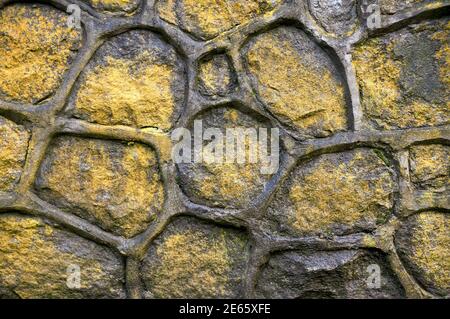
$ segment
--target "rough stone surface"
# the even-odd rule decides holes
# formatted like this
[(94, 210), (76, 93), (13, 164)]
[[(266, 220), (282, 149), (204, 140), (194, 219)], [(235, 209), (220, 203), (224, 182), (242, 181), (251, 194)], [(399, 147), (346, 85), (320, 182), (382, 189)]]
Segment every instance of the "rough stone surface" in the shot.
[(224, 54), (216, 54), (218, 55), (208, 56), (202, 60), (199, 66), (198, 79), (198, 88), (202, 95), (209, 96), (213, 98), (222, 97), (230, 93), (236, 87), (236, 76), (232, 68), (232, 64), (228, 56)]
[[(261, 173), (261, 157), (255, 164), (248, 161), (242, 164), (235, 162), (224, 163), (209, 162), (178, 164), (178, 171), (182, 188), (193, 202), (210, 206), (232, 208), (242, 208), (247, 206), (256, 199), (258, 195), (262, 194), (266, 185), (270, 179), (271, 175)], [(210, 110), (208, 110), (198, 116), (195, 120), (201, 120), (203, 124), (203, 130), (210, 128), (218, 128), (225, 135), (228, 128), (257, 129), (261, 128), (270, 129), (269, 124), (263, 121), (259, 121), (251, 114), (247, 114), (239, 110), (232, 107), (228, 108), (221, 107)], [(247, 159), (253, 147), (259, 148), (251, 139), (245, 138), (245, 154)], [(206, 140), (203, 144), (203, 153), (207, 150), (206, 145), (213, 143)], [(244, 137), (237, 132), (233, 136), (235, 139)], [(205, 159), (209, 158), (203, 154)]]
[[(124, 267), (122, 259), (109, 249), (77, 236), (39, 218), (21, 216), (13, 213), (9, 213), (0, 215), (0, 297), (9, 298), (125, 298), (124, 281)], [(71, 268), (78, 265), (80, 272), (80, 288), (75, 288), (71, 283)]]
[(449, 49), (448, 44), (450, 25), (449, 18), (420, 23), (378, 38), (371, 39), (359, 45), (353, 53), (354, 61), (361, 93), (363, 110), (367, 125), (376, 129), (400, 129), (448, 124), (450, 115), (449, 76)]
[[(322, 298), (449, 298), (449, 147), (450, 143), (449, 0), (78, 0), (82, 30), (71, 29), (68, 22), (76, 22), (76, 12), (68, 15), (66, 0), (41, 0), (36, 3), (25, 1), (0, 1), (0, 298)], [(202, 150), (190, 148), (201, 162), (181, 163), (174, 160), (181, 132), (191, 141), (195, 120), (202, 120), (203, 134)], [(270, 173), (263, 169), (270, 165), (259, 156), (265, 143), (269, 150), (276, 140), (261, 144), (261, 130), (257, 141), (248, 138), (249, 131), (276, 128), (280, 134), (279, 162)], [(234, 138), (245, 157), (214, 160), (220, 153), (217, 137), (225, 133), (229, 140)], [(370, 15), (365, 6), (376, 1), (381, 7), (381, 27), (367, 24)], [(66, 284), (75, 266), (81, 266), (81, 289)], [(369, 287), (376, 275), (376, 266), (380, 266), (381, 288)]]
[(445, 296), (450, 294), (450, 223), (450, 216), (446, 213), (442, 213), (430, 211), (414, 215), (408, 219), (397, 233), (395, 239), (396, 245), (401, 258), (403, 259), (408, 270), (424, 287), (434, 293)]
[(434, 144), (432, 145), (421, 145), (412, 147), (410, 151), (410, 159), (411, 181), (415, 184), (418, 189), (425, 190), (430, 190), (445, 194), (446, 196), (450, 196), (449, 190), (450, 180), (449, 173), (450, 175), (450, 165), (449, 161), (450, 155), (450, 147), (445, 145)]
[(126, 15), (130, 15), (134, 13), (138, 7), (141, 1), (139, 0), (84, 0), (88, 3), (94, 8), (99, 11), (114, 15), (121, 16)]
[(153, 151), (149, 148), (140, 144), (124, 144), (120, 142), (65, 136), (57, 138), (53, 143), (49, 152), (41, 167), (37, 181), (36, 186), (40, 195), (54, 204), (80, 216), (88, 219), (105, 229), (126, 237), (131, 237), (143, 231), (161, 210), (164, 199), (164, 191), (159, 172), (157, 160)]
[(354, 31), (358, 24), (357, 7), (357, 1), (353, 0), (308, 0), (311, 13), (317, 20), (321, 27), (327, 32), (336, 35), (351, 35)]
[[(403, 289), (399, 288), (398, 280), (391, 270), (382, 253), (356, 250), (341, 250), (337, 251), (308, 252), (291, 251), (274, 254), (263, 268), (257, 286), (257, 296), (261, 298), (340, 298), (401, 298), (405, 296)], [(381, 275), (381, 288), (369, 288), (367, 284), (368, 273), (367, 268), (374, 264), (380, 265)]]
[(159, 0), (157, 4), (157, 11), (161, 19), (182, 29), (198, 39), (207, 40), (211, 39), (235, 27), (248, 22), (254, 18), (261, 15), (271, 15), (283, 0), (246, 0), (242, 1), (236, 0)]
[(430, 6), (432, 7), (438, 4), (443, 4), (446, 0), (441, 1), (425, 0), (379, 0), (378, 2), (382, 13), (387, 15), (394, 14), (402, 10), (408, 9), (422, 5)]
[(27, 153), (30, 134), (24, 127), (18, 125), (0, 116), (0, 193), (12, 191), (14, 187), (19, 181), (21, 176)]
[(49, 6), (34, 4), (13, 4), (0, 11), (0, 71), (0, 98), (5, 100), (32, 103), (36, 103), (46, 99), (54, 93), (61, 83), (64, 76), (81, 45), (81, 32), (75, 29), (70, 29), (67, 25), (68, 16), (64, 13)]
[(154, 243), (148, 252), (143, 262), (142, 274), (147, 296), (155, 298), (232, 298), (243, 297), (243, 287), (248, 257), (248, 240), (245, 233), (234, 229), (215, 226), (189, 217), (178, 217)]
[(267, 218), (277, 226), (271, 228), (276, 232), (281, 234), (320, 235), (340, 235), (353, 232), (370, 230), (385, 222), (392, 213), (395, 187), (395, 181), (391, 168), (386, 164), (387, 160), (383, 152), (373, 149), (358, 149), (350, 151), (333, 154), (322, 155), (316, 159), (298, 166), (276, 194), (273, 202), (269, 208)]
[(184, 101), (185, 80), (183, 63), (174, 49), (156, 34), (144, 30), (125, 33), (113, 38), (101, 47), (84, 71), (77, 86), (76, 91), (69, 105), (73, 112), (74, 116), (91, 122), (107, 125), (127, 125), (141, 128), (152, 127), (162, 130), (169, 130), (179, 114)]
[(347, 117), (345, 93), (345, 86), (339, 73), (331, 58), (303, 32), (293, 27), (280, 27), (258, 36), (250, 42), (245, 55), (248, 65), (248, 70), (252, 77), (254, 88), (259, 98), (265, 105), (269, 111), (294, 130), (300, 137), (325, 137), (337, 132), (347, 130)]

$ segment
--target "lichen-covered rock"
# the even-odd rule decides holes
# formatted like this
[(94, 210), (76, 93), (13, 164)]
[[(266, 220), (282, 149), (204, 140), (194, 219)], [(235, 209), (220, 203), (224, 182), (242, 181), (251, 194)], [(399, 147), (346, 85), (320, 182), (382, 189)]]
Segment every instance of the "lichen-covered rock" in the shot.
[(104, 12), (110, 13), (110, 14), (123, 16), (124, 15), (129, 15), (133, 14), (136, 10), (140, 3), (140, 0), (84, 0), (87, 2), (93, 7), (98, 10)]
[(282, 0), (204, 0), (158, 0), (156, 8), (158, 14), (160, 18), (174, 25), (187, 32), (196, 38), (207, 40), (211, 39), (239, 25), (244, 24), (261, 15), (270, 14), (279, 6)]
[(99, 49), (82, 74), (69, 104), (74, 116), (92, 122), (107, 125), (126, 125), (140, 128), (151, 127), (163, 130), (170, 129), (180, 112), (184, 101), (185, 84), (184, 65), (175, 50), (159, 36), (149, 31), (141, 30), (135, 30), (117, 36), (107, 42)]
[(450, 295), (450, 289), (450, 218), (449, 214), (430, 211), (413, 215), (405, 222), (395, 236), (395, 242), (400, 256), (405, 263), (408, 270), (419, 282), (431, 292), (441, 295)]
[(424, 5), (433, 7), (444, 4), (446, 0), (439, 1), (433, 0), (377, 0), (380, 7), (382, 14), (386, 14), (389, 15), (394, 14), (401, 11), (405, 9), (409, 9), (420, 5)]
[[(226, 161), (226, 138), (232, 137), (237, 141), (245, 136), (237, 131), (227, 131), (227, 129), (248, 129), (252, 130), (267, 129), (267, 137), (271, 137), (270, 124), (263, 120), (258, 119), (233, 107), (221, 107), (204, 111), (195, 120), (202, 121), (203, 131), (212, 128), (218, 128), (224, 137), (223, 148), (219, 143), (217, 149), (223, 149), (222, 162), (208, 162), (209, 159), (206, 146), (212, 143), (211, 141), (204, 141), (202, 150), (203, 162), (181, 163), (177, 165), (180, 178), (180, 183), (184, 191), (193, 202), (209, 206), (232, 208), (244, 208), (257, 198), (264, 190), (266, 185), (273, 174), (263, 174), (261, 168), (266, 165), (259, 156), (256, 162), (251, 163), (249, 155), (254, 151), (258, 152), (260, 146), (251, 139), (245, 137), (244, 144), (245, 161), (241, 164), (234, 158), (230, 161)], [(192, 128), (192, 137), (195, 132)]]
[(202, 60), (199, 66), (198, 77), (198, 87), (201, 94), (207, 96), (214, 98), (226, 96), (227, 94), (231, 92), (236, 85), (236, 76), (232, 67), (232, 64), (228, 56), (224, 54), (216, 54), (218, 55), (209, 56)]
[(420, 189), (426, 190), (429, 189), (440, 192), (446, 192), (449, 196), (450, 176), (450, 164), (449, 160), (450, 156), (450, 147), (446, 145), (433, 144), (431, 145), (421, 145), (415, 146), (410, 149), (410, 161), (411, 181)]
[(234, 298), (243, 297), (243, 285), (248, 257), (248, 240), (246, 234), (234, 229), (215, 226), (189, 217), (178, 217), (154, 243), (150, 248), (143, 262), (141, 270), (147, 297), (156, 298)]
[(448, 18), (425, 22), (411, 26), (378, 38), (371, 39), (358, 45), (353, 53), (353, 61), (356, 71), (362, 98), (362, 106), (366, 123), (369, 127), (386, 130), (441, 125), (449, 123), (450, 113), (450, 52), (448, 43), (450, 26), (450, 22)]
[(14, 101), (30, 103), (37, 103), (51, 96), (59, 86), (74, 57), (81, 44), (82, 35), (79, 30), (69, 28), (67, 24), (68, 15), (50, 6), (34, 4), (12, 4), (0, 10), (0, 98), (10, 101)]
[(82, 35), (80, 30), (69, 28), (67, 24), (68, 15), (50, 6), (34, 4), (14, 4), (0, 10), (0, 69), (0, 98), (5, 100), (32, 103), (40, 102), (53, 94), (61, 83), (64, 76), (81, 45)]
[(52, 145), (40, 169), (36, 185), (40, 196), (59, 207), (83, 217), (105, 229), (126, 237), (132, 237), (145, 230), (149, 224), (157, 215), (162, 207), (164, 199), (164, 190), (160, 175), (156, 156), (154, 151), (141, 144), (126, 144), (116, 141), (110, 141), (67, 136), (62, 136), (53, 141)]
[[(400, 284), (387, 263), (384, 255), (378, 252), (369, 252), (358, 250), (343, 250), (339, 251), (307, 252), (293, 251), (278, 253), (273, 255), (263, 269), (258, 282), (256, 290), (258, 298), (359, 298), (401, 298), (405, 296)], [(370, 265), (378, 265), (380, 269), (381, 280), (379, 288), (368, 285), (370, 272), (367, 270)]]
[(347, 129), (347, 118), (345, 86), (337, 68), (330, 57), (302, 31), (292, 27), (280, 27), (257, 36), (249, 44), (245, 55), (254, 88), (260, 100), (264, 103), (268, 110), (291, 128), (301, 137), (324, 137)]
[(357, 5), (357, 1), (353, 0), (308, 0), (310, 12), (315, 18), (324, 30), (334, 35), (349, 35), (354, 32), (355, 29), (358, 24)]
[(28, 149), (28, 143), (30, 135), (28, 131), (23, 127), (16, 124), (0, 116), (0, 192), (7, 192), (12, 191), (14, 187), (18, 182), (21, 176)]
[[(0, 297), (12, 298), (16, 297), (24, 298), (125, 298), (124, 281), (124, 266), (121, 258), (107, 248), (99, 245), (80, 237), (38, 218), (9, 213), (0, 216)], [(79, 268), (79, 287), (77, 287), (77, 275), (72, 271)]]
[(278, 226), (271, 230), (277, 233), (292, 235), (318, 235), (323, 236), (335, 234), (340, 235), (347, 233), (373, 229), (378, 225), (384, 223), (392, 213), (395, 188), (396, 190), (392, 169), (384, 162), (388, 160), (382, 152), (374, 149), (357, 149), (351, 151), (322, 155), (317, 158), (299, 166), (288, 178), (275, 196), (273, 203), (269, 206), (267, 218)]

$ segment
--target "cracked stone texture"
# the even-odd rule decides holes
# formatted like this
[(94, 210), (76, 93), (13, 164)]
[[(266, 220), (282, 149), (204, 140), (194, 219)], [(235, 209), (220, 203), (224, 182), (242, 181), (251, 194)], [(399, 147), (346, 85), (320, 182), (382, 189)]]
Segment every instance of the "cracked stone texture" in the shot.
[(184, 30), (198, 39), (207, 40), (211, 39), (238, 26), (246, 23), (259, 16), (272, 14), (275, 10), (283, 1), (281, 0), (204, 0), (200, 1), (196, 0), (159, 0), (157, 4), (157, 11), (161, 19)]
[(394, 199), (395, 181), (392, 170), (388, 165), (388, 160), (382, 151), (374, 149), (358, 149), (339, 153), (322, 155), (313, 160), (298, 166), (280, 188), (268, 210), (267, 217), (271, 230), (278, 234), (313, 235), (327, 236), (332, 235), (340, 235), (354, 232), (372, 230), (387, 221), (392, 213)]
[(28, 148), (28, 142), (31, 134), (23, 126), (17, 125), (3, 117), (0, 116), (0, 192), (8, 192), (12, 191), (17, 183), (19, 182), (25, 162)]
[(67, 28), (68, 15), (47, 5), (33, 4), (34, 5), (12, 4), (0, 11), (0, 71), (0, 99), (34, 104), (46, 99), (55, 93), (81, 45), (82, 36), (80, 31)]
[[(12, 213), (8, 213), (0, 215), (0, 298), (125, 298), (123, 260), (109, 249), (62, 229), (55, 225), (38, 218), (24, 216)], [(67, 286), (68, 272), (75, 264), (80, 270), (80, 289), (72, 289)]]
[(357, 4), (355, 0), (343, 0), (339, 1), (333, 0), (308, 0), (311, 13), (324, 30), (329, 33), (341, 36), (351, 35), (358, 25)]
[(191, 217), (179, 217), (169, 225), (162, 235), (157, 238), (144, 259), (141, 271), (147, 296), (154, 298), (234, 298), (243, 297), (243, 285), (248, 257), (248, 238), (244, 232), (230, 228), (218, 227), (195, 219)]
[(69, 109), (75, 117), (92, 122), (107, 125), (125, 125), (142, 128), (151, 127), (161, 130), (169, 130), (179, 114), (184, 102), (185, 79), (183, 63), (174, 49), (158, 35), (145, 30), (135, 30), (115, 37), (104, 44), (97, 52), (83, 72), (69, 105)]
[[(83, 30), (70, 29), (64, 0), (41, 0), (39, 4), (0, 2), (0, 298), (216, 298), (449, 298), (449, 122), (449, 0), (380, 0), (383, 28), (367, 31), (364, 14), (349, 0), (79, 0)], [(176, 164), (171, 157), (171, 132), (182, 126), (192, 131), (194, 119), (203, 119), (204, 128), (279, 128), (281, 135), (280, 167), (274, 175), (263, 175), (259, 164)], [(367, 265), (380, 265), (382, 288), (369, 290)], [(81, 289), (67, 287), (69, 265), (81, 266)], [(256, 143), (249, 141), (244, 144), (246, 154)], [(202, 146), (214, 147), (208, 140)]]
[(331, 58), (314, 42), (302, 31), (293, 27), (280, 27), (257, 36), (247, 46), (245, 55), (248, 71), (251, 75), (253, 86), (259, 98), (269, 111), (294, 130), (297, 135), (303, 138), (320, 137), (325, 137), (347, 129), (347, 112), (344, 83), (338, 71)]
[(420, 145), (412, 147), (410, 151), (410, 168), (411, 180), (416, 186), (418, 188), (422, 190), (432, 190), (433, 192), (442, 193), (448, 197), (450, 195), (449, 191), (450, 179), (449, 175), (450, 173), (450, 165), (449, 161), (450, 155), (450, 146), (436, 144), (434, 145)]
[(432, 292), (444, 296), (450, 294), (450, 223), (450, 216), (446, 213), (441, 213), (433, 211), (428, 211), (411, 216), (402, 226), (395, 236), (395, 241), (400, 257), (403, 259), (408, 270), (423, 286), (428, 288)]
[(126, 237), (132, 237), (145, 230), (151, 221), (155, 219), (162, 207), (164, 199), (164, 191), (155, 154), (150, 148), (141, 144), (137, 144), (69, 136), (62, 136), (55, 139), (40, 169), (36, 185), (39, 195), (58, 206), (87, 219), (105, 229)]
[(450, 105), (449, 74), (450, 70), (448, 38), (449, 40), (450, 21), (447, 17), (443, 19), (419, 23), (381, 37), (371, 39), (357, 46), (353, 53), (353, 61), (356, 71), (359, 85), (361, 90), (362, 104), (366, 125), (376, 129), (384, 130), (443, 125), (449, 123), (450, 113)]
[[(249, 160), (242, 164), (234, 162), (226, 163), (209, 162), (207, 152), (210, 147), (214, 147), (213, 142), (206, 140), (203, 144), (203, 156), (205, 160), (201, 163), (182, 163), (177, 165), (180, 179), (180, 185), (191, 200), (197, 203), (209, 206), (229, 208), (242, 208), (247, 206), (263, 192), (272, 175), (261, 174), (262, 161), (259, 156), (256, 162), (252, 164)], [(218, 128), (224, 137), (228, 129), (238, 128), (243, 129), (267, 129), (268, 136), (270, 136), (270, 124), (263, 119), (259, 120), (253, 114), (244, 112), (231, 106), (215, 108), (204, 112), (195, 119), (203, 122), (203, 132), (209, 128)], [(259, 145), (236, 130), (231, 136), (236, 140), (240, 139), (244, 141), (245, 149), (243, 153), (248, 160), (253, 149), (260, 150)], [(193, 128), (190, 135), (194, 136)]]
[(236, 86), (236, 76), (232, 67), (232, 63), (227, 55), (223, 54), (216, 54), (218, 55), (209, 56), (202, 60), (199, 66), (198, 77), (198, 88), (202, 95), (209, 96), (213, 98), (223, 97), (232, 92), (232, 91)]
[[(257, 284), (257, 296), (261, 298), (315, 298), (323, 299), (334, 298), (368, 298), (372, 299), (387, 298), (404, 298), (404, 291), (399, 286), (398, 280), (389, 267), (384, 255), (375, 251), (349, 250), (341, 250), (337, 251), (320, 251), (316, 252), (306, 251), (291, 251), (274, 254), (264, 267)], [(381, 289), (367, 287), (368, 274), (367, 269), (372, 264), (379, 264), (381, 272)]]

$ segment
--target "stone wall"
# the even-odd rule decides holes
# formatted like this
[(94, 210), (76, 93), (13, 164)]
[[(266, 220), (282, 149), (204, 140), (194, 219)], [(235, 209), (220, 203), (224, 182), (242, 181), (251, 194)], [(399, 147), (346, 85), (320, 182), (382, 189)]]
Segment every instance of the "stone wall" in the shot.
[[(369, 28), (366, 5), (377, 1), (329, 0), (70, 0), (81, 8), (81, 29), (71, 26), (66, 1), (57, 0), (22, 3), (1, 0), (0, 5), (0, 297), (11, 298), (359, 298), (419, 298), (442, 297), (450, 295), (449, 140), (450, 87), (449, 0), (379, 0), (382, 24)], [(278, 127), (281, 133), (281, 160), (279, 170), (270, 176), (259, 173), (259, 164), (173, 164), (170, 133), (177, 127), (192, 128), (194, 119), (201, 119), (211, 127)], [(381, 274), (380, 286), (369, 285), (372, 266)], [(80, 286), (69, 285), (74, 271), (80, 271)]]

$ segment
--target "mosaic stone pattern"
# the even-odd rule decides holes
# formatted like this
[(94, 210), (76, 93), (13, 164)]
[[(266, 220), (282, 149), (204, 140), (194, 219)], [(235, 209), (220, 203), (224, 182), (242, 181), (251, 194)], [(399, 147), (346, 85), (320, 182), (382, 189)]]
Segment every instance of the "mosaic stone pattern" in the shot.
[[(0, 298), (448, 298), (450, 294), (449, 150), (450, 144), (450, 34), (449, 1), (439, 0), (380, 1), (381, 25), (369, 28), (359, 0), (73, 0), (81, 9), (79, 29), (61, 0), (34, 2), (0, 4)], [(192, 131), (195, 120), (202, 120), (206, 128), (278, 128), (280, 133), (280, 167), (271, 174), (261, 174), (259, 162), (250, 164), (218, 163), (173, 163), (171, 132), (180, 127)], [(370, 280), (374, 264), (381, 274), (377, 286)]]

